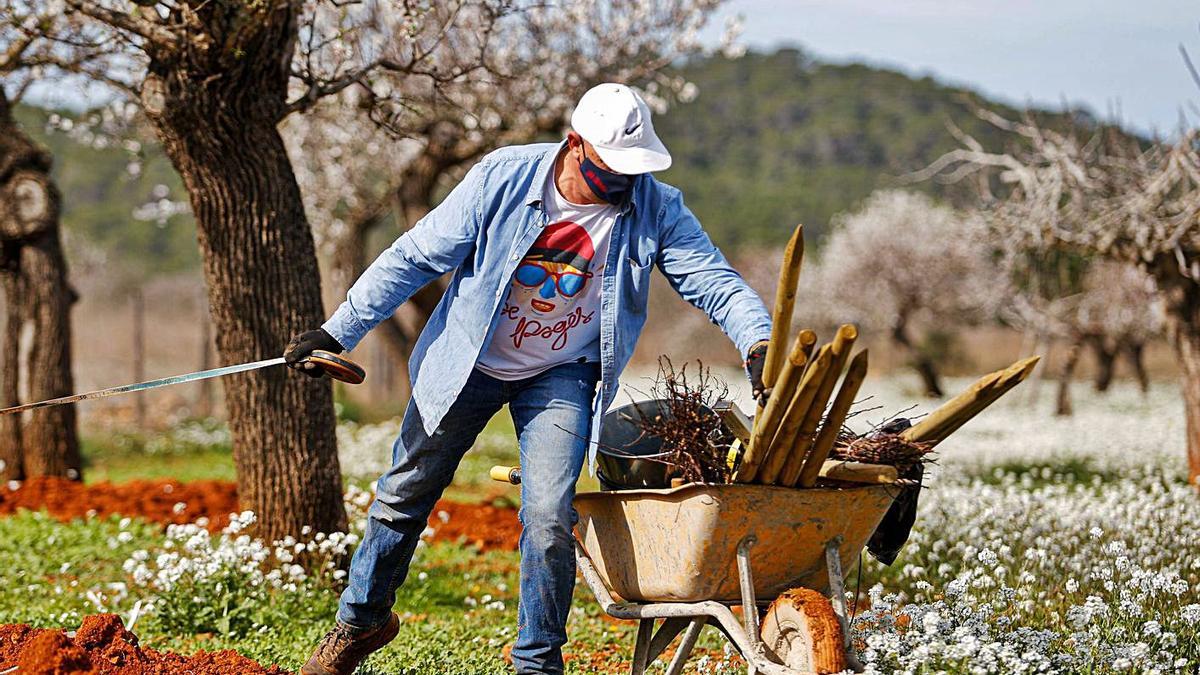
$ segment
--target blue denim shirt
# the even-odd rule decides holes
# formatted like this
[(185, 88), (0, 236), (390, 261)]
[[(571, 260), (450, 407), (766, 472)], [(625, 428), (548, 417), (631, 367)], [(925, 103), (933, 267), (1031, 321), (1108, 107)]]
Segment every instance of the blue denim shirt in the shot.
[[(499, 322), (501, 305), (517, 266), (548, 221), (542, 202), (543, 189), (563, 144), (535, 144), (495, 150), (475, 165), (445, 200), (379, 256), (348, 291), (347, 298), (323, 326), (346, 350), (352, 350), (369, 330), (389, 316), (424, 285), (445, 273), (454, 271), (449, 286), (416, 343), (409, 364), (415, 402), (427, 432), (432, 435), (459, 394)], [(680, 191), (647, 175), (638, 176), (631, 199), (624, 206), (615, 224), (601, 285), (601, 384), (594, 406), (592, 440), (598, 438), (600, 420), (617, 395), (619, 377), (630, 358), (645, 321), (652, 267), (656, 265), (675, 290), (723, 329), (744, 356), (755, 342), (770, 339), (770, 317), (760, 298), (731, 267), (682, 200)]]

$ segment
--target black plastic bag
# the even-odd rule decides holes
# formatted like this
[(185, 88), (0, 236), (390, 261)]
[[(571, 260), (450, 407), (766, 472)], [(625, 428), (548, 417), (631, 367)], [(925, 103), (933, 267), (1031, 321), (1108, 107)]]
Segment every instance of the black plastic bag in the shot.
[(901, 487), (893, 503), (867, 543), (867, 551), (884, 565), (891, 565), (896, 559), (909, 537), (916, 518), (918, 502), (924, 470), (924, 464), (916, 464), (903, 473), (901, 477), (916, 481), (915, 485)]

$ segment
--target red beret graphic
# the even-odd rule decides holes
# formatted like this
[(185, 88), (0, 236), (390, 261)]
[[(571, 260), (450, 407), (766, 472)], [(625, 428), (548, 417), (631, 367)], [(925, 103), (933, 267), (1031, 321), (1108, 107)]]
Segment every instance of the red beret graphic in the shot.
[(592, 241), (586, 230), (575, 223), (568, 221), (561, 221), (547, 226), (535, 241), (524, 260), (560, 263), (567, 264), (576, 269), (586, 272), (595, 253)]

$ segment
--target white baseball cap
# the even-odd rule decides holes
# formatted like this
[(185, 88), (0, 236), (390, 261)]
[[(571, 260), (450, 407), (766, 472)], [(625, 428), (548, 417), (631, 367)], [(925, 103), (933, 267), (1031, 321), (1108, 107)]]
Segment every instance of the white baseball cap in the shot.
[(672, 157), (654, 131), (649, 107), (640, 95), (628, 86), (616, 83), (605, 83), (596, 86), (586, 92), (581, 98), (572, 114), (571, 125), (580, 136), (594, 146), (601, 159), (616, 172), (633, 175), (664, 170), (671, 166)]

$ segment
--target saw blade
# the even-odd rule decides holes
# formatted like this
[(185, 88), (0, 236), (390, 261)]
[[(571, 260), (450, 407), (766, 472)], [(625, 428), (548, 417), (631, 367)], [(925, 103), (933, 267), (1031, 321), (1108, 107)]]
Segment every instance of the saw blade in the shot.
[(217, 377), (284, 364), (285, 360), (282, 356), (270, 359), (222, 367), (180, 375), (77, 394), (1, 409), (0, 416), (41, 408), (128, 393)]

